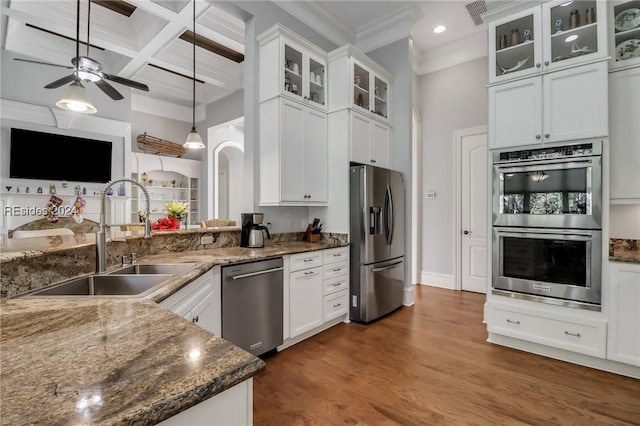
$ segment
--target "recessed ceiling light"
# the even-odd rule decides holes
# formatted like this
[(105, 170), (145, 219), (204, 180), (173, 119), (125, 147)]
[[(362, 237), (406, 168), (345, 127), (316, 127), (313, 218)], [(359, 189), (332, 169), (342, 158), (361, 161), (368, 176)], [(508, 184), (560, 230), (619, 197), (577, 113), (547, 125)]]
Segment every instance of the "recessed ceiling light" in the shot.
[(575, 35), (571, 35), (565, 39), (565, 42), (569, 43), (577, 39), (578, 37), (578, 36), (574, 34)]
[(433, 31), (436, 33), (441, 33), (445, 31), (446, 29), (446, 27), (442, 25), (438, 25), (440, 26), (436, 26)]

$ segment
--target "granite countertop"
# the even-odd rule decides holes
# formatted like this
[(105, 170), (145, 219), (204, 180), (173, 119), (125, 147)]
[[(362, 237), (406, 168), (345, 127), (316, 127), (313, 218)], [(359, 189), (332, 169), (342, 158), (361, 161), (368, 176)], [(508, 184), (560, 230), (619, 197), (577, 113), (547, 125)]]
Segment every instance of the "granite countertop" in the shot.
[(638, 263), (640, 264), (640, 240), (632, 239), (619, 239), (611, 238), (609, 241), (609, 260), (615, 262)]
[[(197, 267), (143, 298), (11, 298), (0, 301), (1, 346), (0, 399), (0, 424), (42, 423), (47, 424), (154, 424), (176, 414), (253, 376), (266, 367), (262, 360), (174, 314), (157, 304), (214, 266), (281, 256), (287, 254), (347, 246), (341, 243), (291, 241), (256, 249), (232, 247), (147, 256), (140, 259), (140, 263), (199, 262)], [(200, 358), (192, 359), (188, 356), (196, 348), (200, 353)]]

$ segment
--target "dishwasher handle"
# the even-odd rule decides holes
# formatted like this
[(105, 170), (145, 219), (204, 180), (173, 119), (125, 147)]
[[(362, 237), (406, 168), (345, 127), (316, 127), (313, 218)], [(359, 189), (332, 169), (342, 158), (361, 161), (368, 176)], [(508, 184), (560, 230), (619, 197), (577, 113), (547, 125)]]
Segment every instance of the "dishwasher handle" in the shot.
[(283, 267), (280, 267), (276, 268), (260, 271), (249, 273), (237, 275), (230, 277), (234, 280), (246, 278), (265, 274), (281, 271), (285, 268)]

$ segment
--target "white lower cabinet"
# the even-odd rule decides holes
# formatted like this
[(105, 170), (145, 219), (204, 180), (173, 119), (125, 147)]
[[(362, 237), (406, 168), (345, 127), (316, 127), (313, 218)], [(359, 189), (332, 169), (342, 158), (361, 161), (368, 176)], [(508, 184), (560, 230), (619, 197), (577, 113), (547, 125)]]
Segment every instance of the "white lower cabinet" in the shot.
[(488, 332), (532, 342), (548, 346), (604, 359), (606, 356), (607, 326), (606, 322), (596, 321), (566, 316), (540, 310), (526, 309), (509, 305), (489, 304)]
[(164, 426), (203, 425), (218, 426), (241, 425), (253, 425), (253, 379), (250, 378), (206, 400), (159, 423), (159, 425)]
[(609, 310), (607, 359), (640, 367), (640, 264), (610, 262), (609, 296)]
[(348, 247), (338, 248), (294, 254), (284, 258), (289, 271), (285, 276), (284, 313), (284, 330), (285, 345), (287, 339), (293, 339), (309, 332), (318, 332), (331, 325), (327, 323), (340, 318), (346, 321), (348, 312), (349, 266), (348, 256), (350, 251)]
[(290, 336), (295, 337), (315, 328), (323, 324), (322, 283), (322, 267), (317, 267), (290, 273)]
[(209, 271), (196, 279), (189, 284), (160, 303), (160, 305), (192, 322), (217, 336), (221, 336), (221, 283), (220, 266), (215, 266)]

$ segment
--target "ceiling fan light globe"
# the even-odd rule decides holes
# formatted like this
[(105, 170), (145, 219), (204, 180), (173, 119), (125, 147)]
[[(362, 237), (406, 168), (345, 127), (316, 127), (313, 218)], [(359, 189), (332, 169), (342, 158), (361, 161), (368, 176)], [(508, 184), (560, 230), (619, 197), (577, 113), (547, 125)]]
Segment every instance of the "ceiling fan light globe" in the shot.
[(80, 70), (80, 71), (76, 72), (79, 79), (86, 81), (96, 82), (102, 79), (100, 76), (94, 73)]
[(55, 104), (60, 108), (70, 111), (85, 113), (96, 113), (97, 109), (88, 101), (86, 94), (86, 89), (78, 82), (73, 82), (65, 92), (62, 99)]
[(202, 149), (206, 148), (206, 147), (197, 131), (194, 129), (192, 130), (191, 130), (187, 136), (186, 142), (183, 145), (183, 147), (193, 149)]

